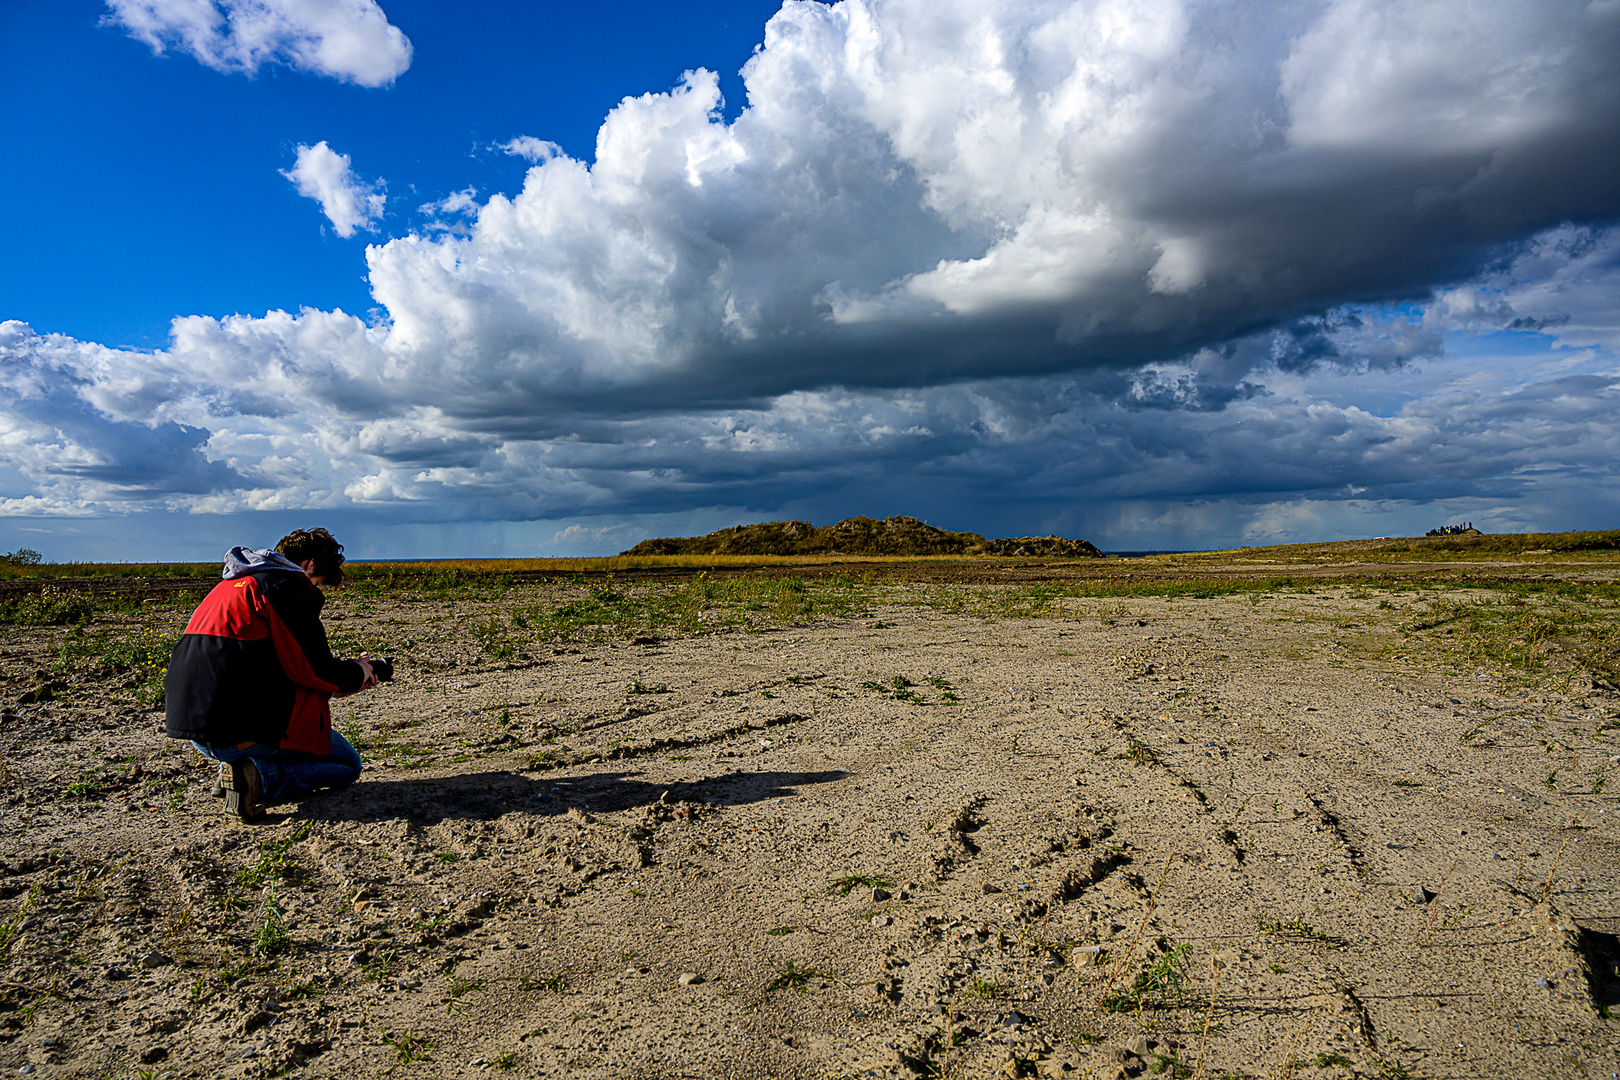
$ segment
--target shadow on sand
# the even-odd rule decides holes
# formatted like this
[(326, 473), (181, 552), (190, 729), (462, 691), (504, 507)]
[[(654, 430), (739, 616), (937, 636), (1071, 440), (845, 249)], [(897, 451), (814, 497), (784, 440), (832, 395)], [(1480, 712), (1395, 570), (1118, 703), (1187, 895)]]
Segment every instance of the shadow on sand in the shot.
[(491, 819), (517, 811), (542, 816), (564, 813), (574, 807), (595, 812), (613, 812), (656, 803), (667, 791), (670, 802), (689, 801), (741, 805), (781, 797), (796, 797), (801, 787), (841, 780), (851, 775), (842, 769), (814, 772), (775, 772), (729, 773), (681, 783), (650, 783), (633, 772), (603, 773), (577, 777), (545, 776), (535, 778), (520, 773), (491, 771), (447, 776), (377, 780), (366, 778), (352, 788), (320, 794), (284, 809), (271, 806), (271, 820), (305, 818), (328, 821), (375, 821), (394, 818), (428, 826), (449, 819)]

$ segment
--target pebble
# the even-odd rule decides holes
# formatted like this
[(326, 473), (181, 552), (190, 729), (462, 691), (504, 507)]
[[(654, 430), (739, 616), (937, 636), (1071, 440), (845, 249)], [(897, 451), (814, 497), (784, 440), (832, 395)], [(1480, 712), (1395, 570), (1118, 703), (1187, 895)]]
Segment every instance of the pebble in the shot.
[(679, 976), (678, 981), (681, 986), (690, 986), (699, 984), (705, 982), (704, 976), (695, 972), (684, 972)]
[(1543, 989), (1552, 989), (1552, 984), (1547, 978), (1541, 978), (1536, 981), (1536, 987)]
[(874, 902), (882, 902), (892, 899), (892, 894), (888, 891), (882, 888), (874, 888), (872, 898)]
[(889, 916), (885, 915), (877, 915), (872, 918), (871, 925), (875, 928), (880, 928), (889, 926), (893, 920)]

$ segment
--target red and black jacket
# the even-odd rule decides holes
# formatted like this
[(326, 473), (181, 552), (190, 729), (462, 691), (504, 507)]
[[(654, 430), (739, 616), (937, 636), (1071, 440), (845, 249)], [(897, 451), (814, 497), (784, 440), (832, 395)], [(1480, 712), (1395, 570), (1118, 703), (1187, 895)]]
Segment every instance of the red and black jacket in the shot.
[(167, 735), (211, 745), (234, 745), (249, 741), (320, 755), (331, 753), (330, 694), (359, 690), (365, 677), (358, 662), (333, 658), (319, 616), (325, 598), (300, 568), (276, 554), (237, 548), (227, 554), (225, 577), (198, 606), (171, 656), (165, 683)]

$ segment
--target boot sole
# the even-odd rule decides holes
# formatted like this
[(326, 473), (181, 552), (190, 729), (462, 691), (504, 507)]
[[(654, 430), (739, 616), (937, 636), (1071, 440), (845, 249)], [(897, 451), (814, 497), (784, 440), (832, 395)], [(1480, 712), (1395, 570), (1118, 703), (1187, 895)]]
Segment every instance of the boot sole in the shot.
[(224, 810), (244, 822), (251, 822), (262, 816), (264, 812), (257, 804), (259, 783), (256, 771), (249, 762), (238, 762), (230, 764), (230, 775), (224, 790)]

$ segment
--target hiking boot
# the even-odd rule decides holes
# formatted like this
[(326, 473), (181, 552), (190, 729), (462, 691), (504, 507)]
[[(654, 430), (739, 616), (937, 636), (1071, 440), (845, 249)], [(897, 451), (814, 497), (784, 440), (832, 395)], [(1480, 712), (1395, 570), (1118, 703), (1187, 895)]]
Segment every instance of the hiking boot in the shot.
[(213, 798), (224, 798), (227, 789), (230, 772), (230, 765), (221, 763), (209, 792)]
[(258, 773), (251, 759), (229, 764), (230, 774), (225, 786), (225, 811), (235, 815), (245, 823), (252, 822), (265, 813), (258, 804), (262, 791), (262, 784)]

